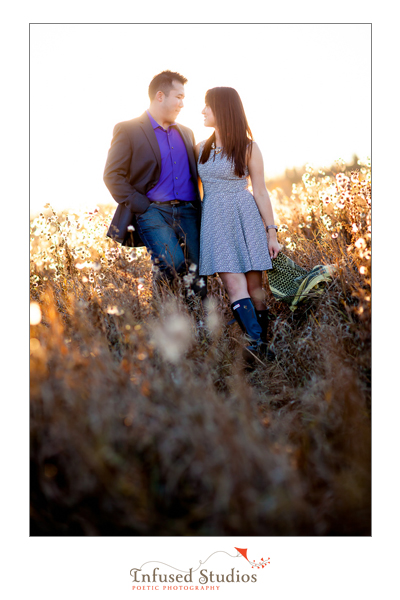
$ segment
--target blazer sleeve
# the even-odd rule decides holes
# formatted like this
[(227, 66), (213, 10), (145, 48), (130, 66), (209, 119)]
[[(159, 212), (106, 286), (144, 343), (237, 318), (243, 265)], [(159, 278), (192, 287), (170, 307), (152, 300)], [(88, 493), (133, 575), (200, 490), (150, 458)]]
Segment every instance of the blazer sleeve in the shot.
[(116, 202), (121, 203), (126, 202), (130, 196), (134, 193), (134, 189), (129, 182), (129, 172), (132, 155), (132, 149), (130, 141), (121, 123), (119, 123), (114, 128), (112, 142), (108, 154), (103, 177), (105, 183), (111, 194)]
[(143, 213), (151, 203), (145, 195), (137, 191), (130, 183), (130, 168), (133, 150), (127, 133), (122, 123), (119, 123), (114, 127), (113, 136), (106, 163), (103, 178), (106, 185), (114, 199), (118, 204), (123, 204), (134, 213)]

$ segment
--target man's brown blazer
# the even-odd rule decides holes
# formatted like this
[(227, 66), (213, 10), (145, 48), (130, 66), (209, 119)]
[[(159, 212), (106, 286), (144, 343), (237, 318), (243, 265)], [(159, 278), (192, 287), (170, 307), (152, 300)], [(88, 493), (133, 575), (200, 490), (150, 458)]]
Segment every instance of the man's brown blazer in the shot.
[[(159, 179), (161, 171), (161, 154), (153, 127), (145, 111), (141, 117), (119, 123), (115, 126), (104, 172), (104, 181), (111, 194), (118, 205), (109, 229), (106, 235), (127, 246), (144, 246), (136, 230), (135, 215), (144, 213), (151, 203), (145, 195), (155, 186)], [(201, 200), (198, 189), (197, 168), (194, 152), (194, 146), (195, 142), (193, 132), (188, 128), (177, 124), (177, 129), (182, 137), (188, 154), (190, 170), (198, 198), (193, 204), (198, 208), (200, 221)], [(131, 224), (135, 227), (133, 234), (127, 229)]]

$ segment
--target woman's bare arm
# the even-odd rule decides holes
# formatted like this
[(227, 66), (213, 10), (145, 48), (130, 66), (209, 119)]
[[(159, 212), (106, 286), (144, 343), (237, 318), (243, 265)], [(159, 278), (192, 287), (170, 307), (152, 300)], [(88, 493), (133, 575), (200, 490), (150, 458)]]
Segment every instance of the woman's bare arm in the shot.
[[(253, 191), (253, 195), (266, 226), (275, 224), (273, 211), (271, 201), (265, 185), (264, 166), (261, 152), (257, 144), (253, 142), (252, 147), (252, 151), (248, 159), (248, 167)], [(276, 229), (267, 229), (268, 238), (268, 242), (271, 258), (275, 258), (278, 254), (280, 250), (280, 246), (277, 240)]]

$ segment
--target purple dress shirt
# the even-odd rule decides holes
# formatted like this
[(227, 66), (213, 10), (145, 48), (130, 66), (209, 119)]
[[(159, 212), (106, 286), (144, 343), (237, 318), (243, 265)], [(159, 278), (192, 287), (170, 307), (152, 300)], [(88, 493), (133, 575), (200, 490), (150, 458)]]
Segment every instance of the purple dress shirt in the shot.
[(194, 184), (191, 176), (186, 148), (181, 136), (176, 128), (176, 122), (169, 126), (167, 131), (161, 127), (154, 119), (148, 111), (146, 111), (154, 130), (159, 145), (161, 156), (161, 171), (160, 178), (156, 185), (146, 194), (149, 200), (162, 202), (172, 200), (195, 201), (197, 197)]

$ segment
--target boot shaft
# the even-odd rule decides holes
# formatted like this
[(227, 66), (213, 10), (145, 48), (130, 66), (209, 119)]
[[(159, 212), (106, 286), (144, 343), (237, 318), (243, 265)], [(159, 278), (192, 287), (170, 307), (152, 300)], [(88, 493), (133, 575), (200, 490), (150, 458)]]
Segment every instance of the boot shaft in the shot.
[[(258, 355), (272, 362), (275, 358), (275, 353), (267, 347), (266, 340), (267, 330), (269, 318), (268, 310), (262, 311), (256, 311), (250, 298), (245, 298), (231, 304), (231, 309), (236, 320), (244, 333), (246, 333), (252, 342), (244, 351), (245, 360), (250, 363), (253, 361), (253, 354)], [(265, 331), (259, 321), (258, 316), (261, 312), (260, 318), (265, 327)]]
[(256, 317), (261, 327), (262, 331), (261, 337), (263, 342), (266, 343), (268, 338), (268, 332), (270, 317), (269, 308), (262, 310), (255, 310), (256, 314)]
[(261, 340), (262, 328), (257, 319), (255, 308), (250, 298), (244, 298), (231, 304), (231, 309), (236, 320), (244, 333), (246, 333), (250, 339), (257, 342)]

